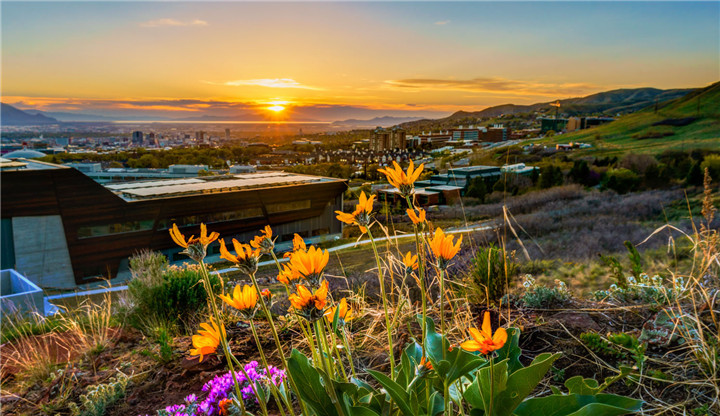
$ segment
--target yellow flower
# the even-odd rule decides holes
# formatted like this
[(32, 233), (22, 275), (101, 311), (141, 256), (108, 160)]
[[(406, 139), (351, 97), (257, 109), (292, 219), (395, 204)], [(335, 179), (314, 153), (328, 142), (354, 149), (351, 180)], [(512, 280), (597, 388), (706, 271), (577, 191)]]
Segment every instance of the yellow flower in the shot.
[(183, 234), (181, 234), (176, 224), (173, 224), (169, 231), (171, 237), (176, 244), (186, 249), (182, 253), (186, 254), (191, 258), (199, 262), (205, 258), (208, 245), (218, 239), (220, 233), (212, 232), (208, 237), (206, 225), (201, 223), (201, 230), (200, 237), (195, 239), (193, 234), (186, 240)]
[(411, 252), (407, 252), (402, 261), (406, 269), (406, 273), (410, 273), (414, 270), (418, 270), (418, 257), (417, 255), (413, 255)]
[(306, 251), (297, 251), (292, 254), (290, 258), (290, 267), (298, 276), (308, 280), (314, 285), (319, 281), (329, 260), (329, 251), (316, 248), (313, 246)]
[(453, 244), (454, 236), (450, 235), (445, 235), (443, 231), (439, 228), (437, 228), (432, 239), (428, 242), (440, 266), (445, 267), (448, 261), (452, 259), (458, 252), (462, 241), (462, 237), (461, 235), (456, 244)]
[(415, 210), (413, 209), (407, 209), (406, 211), (409, 217), (413, 223), (414, 224), (424, 223), (426, 220), (426, 213), (424, 209), (420, 208), (419, 210), (418, 208), (418, 214), (415, 214)]
[(251, 247), (258, 249), (263, 253), (269, 253), (273, 250), (274, 246), (274, 242), (272, 238), (273, 233), (271, 228), (268, 224), (261, 232), (261, 236), (255, 236), (250, 243)]
[(278, 273), (277, 280), (286, 285), (289, 285), (292, 280), (295, 280), (300, 278), (299, 274), (296, 270), (291, 267), (287, 265), (283, 265), (282, 270)]
[(233, 291), (232, 297), (225, 295), (219, 295), (220, 298), (226, 303), (236, 309), (242, 311), (249, 311), (256, 308), (258, 300), (258, 294), (256, 289), (248, 285), (244, 285), (241, 290), (240, 285), (236, 285)]
[(483, 354), (487, 354), (503, 347), (507, 340), (507, 331), (503, 328), (498, 328), (493, 336), (490, 320), (490, 316), (489, 312), (485, 312), (481, 331), (475, 328), (469, 328), (469, 333), (472, 339), (464, 342), (459, 346), (466, 351), (479, 351)]
[(378, 169), (378, 172), (383, 173), (386, 177), (389, 183), (399, 190), (403, 196), (408, 196), (412, 193), (415, 181), (418, 179), (424, 168), (424, 164), (421, 164), (416, 170), (414, 167), (414, 162), (411, 160), (408, 167), (407, 173), (403, 171), (399, 164), (393, 160), (393, 168)]
[(201, 323), (200, 325), (203, 329), (198, 331), (198, 335), (193, 335), (192, 340), (193, 345), (195, 348), (190, 350), (190, 355), (195, 356), (200, 356), (200, 362), (203, 360), (204, 356), (215, 352), (220, 343), (221, 335), (221, 331), (224, 338), (226, 334), (224, 326), (219, 327), (212, 319), (209, 323)]
[[(306, 244), (303, 237), (302, 238), (299, 234), (295, 233), (293, 239), (293, 251), (306, 251), (307, 249)], [(285, 258), (292, 256), (292, 252), (287, 252), (282, 256)]]
[(373, 203), (377, 195), (373, 195), (368, 199), (363, 190), (360, 195), (359, 200), (355, 210), (351, 213), (345, 213), (341, 211), (336, 211), (337, 219), (349, 225), (358, 225), (362, 233), (365, 233), (371, 222), (371, 214), (373, 207)]
[(327, 298), (329, 285), (327, 281), (323, 281), (319, 288), (313, 293), (303, 285), (299, 284), (296, 287), (296, 293), (294, 293), (289, 296), (289, 300), (293, 308), (297, 310), (300, 314), (310, 321), (314, 321), (320, 318), (327, 303)]
[(260, 249), (254, 249), (249, 245), (239, 243), (235, 238), (232, 241), (236, 254), (235, 255), (231, 254), (227, 249), (223, 238), (220, 241), (220, 257), (233, 263), (234, 263), (239, 270), (249, 275), (253, 274), (257, 269), (258, 261), (261, 254)]
[(338, 319), (343, 322), (347, 322), (355, 318), (347, 304), (346, 298), (342, 298), (337, 307), (335, 306), (330, 307), (325, 313), (325, 316), (328, 321), (332, 323), (337, 309), (339, 310), (338, 315)]

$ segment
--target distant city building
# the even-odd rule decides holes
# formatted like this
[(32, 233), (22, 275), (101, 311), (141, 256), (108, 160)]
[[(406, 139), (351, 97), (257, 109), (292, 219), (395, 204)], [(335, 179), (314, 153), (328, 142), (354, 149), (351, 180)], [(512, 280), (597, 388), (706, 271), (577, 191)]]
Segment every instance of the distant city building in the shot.
[(196, 131), (195, 134), (195, 141), (198, 143), (202, 143), (205, 139), (205, 134), (207, 134), (203, 131)]
[(230, 130), (231, 129), (227, 128), (225, 130), (225, 140), (228, 141), (230, 140)]
[(405, 129), (403, 129), (396, 126), (389, 129), (378, 127), (374, 130), (370, 140), (370, 149), (374, 151), (382, 151), (398, 149), (407, 149), (407, 141)]
[(540, 118), (541, 126), (540, 133), (543, 134), (547, 133), (549, 131), (559, 132), (564, 131), (568, 123), (568, 119), (560, 118)]
[(131, 142), (133, 145), (137, 145), (139, 146), (143, 144), (143, 132), (141, 131), (133, 131), (132, 133), (132, 137)]
[(608, 117), (569, 117), (566, 127), (566, 131), (569, 132), (585, 129), (593, 127), (613, 121), (614, 121), (614, 118)]
[[(70, 167), (22, 159), (10, 160), (0, 160), (2, 171), (0, 192), (3, 204), (0, 234), (2, 245), (2, 269), (15, 269), (40, 287), (66, 289), (94, 281), (101, 277), (129, 277), (128, 257), (145, 248), (165, 254), (172, 261), (187, 260), (186, 256), (179, 254), (182, 249), (171, 240), (168, 230), (175, 223), (185, 235), (197, 234), (201, 223), (208, 224), (209, 230), (219, 232), (223, 238), (249, 241), (263, 226), (271, 224), (279, 246), (290, 247), (295, 232), (314, 243), (338, 236), (342, 230), (341, 223), (335, 219), (334, 211), (342, 209), (343, 193), (348, 186), (344, 180), (272, 171), (192, 178), (127, 182), (102, 186), (79, 171)], [(208, 256), (217, 258), (219, 246), (216, 241), (208, 249)]]

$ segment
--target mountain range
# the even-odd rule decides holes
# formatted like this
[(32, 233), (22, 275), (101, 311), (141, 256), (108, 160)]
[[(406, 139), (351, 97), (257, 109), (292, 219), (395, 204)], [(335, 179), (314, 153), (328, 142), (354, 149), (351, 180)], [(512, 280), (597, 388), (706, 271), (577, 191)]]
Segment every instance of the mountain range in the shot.
[(18, 109), (10, 105), (4, 103), (0, 103), (0, 122), (4, 125), (10, 126), (31, 125), (41, 125), (58, 124), (59, 122), (57, 119), (40, 114), (33, 114)]
[[(613, 115), (633, 112), (657, 103), (679, 98), (695, 89), (673, 89), (665, 90), (653, 88), (638, 88), (636, 89), (620, 89), (598, 93), (583, 97), (560, 100), (560, 112), (569, 115), (583, 115), (600, 114)], [(491, 107), (475, 112), (458, 111), (447, 117), (438, 119), (422, 119), (418, 117), (394, 117), (390, 116), (378, 117), (366, 120), (352, 119), (332, 122), (332, 127), (349, 128), (370, 128), (378, 126), (386, 127), (398, 124), (411, 131), (427, 129), (445, 129), (461, 124), (475, 123), (482, 120), (509, 114), (528, 114), (538, 112), (552, 114), (556, 110), (549, 102), (527, 105), (505, 104)], [(58, 112), (45, 112), (34, 109), (21, 110), (2, 102), (1, 121), (3, 125), (39, 125), (56, 124), (60, 122), (106, 122), (125, 119), (127, 117), (117, 117), (80, 113)], [(205, 115), (198, 117), (179, 119), (166, 118), (165, 121), (227, 121), (226, 117)], [(143, 120), (147, 118), (141, 116), (133, 119)], [(152, 121), (163, 118), (151, 117)]]
[[(635, 89), (619, 89), (594, 94), (583, 97), (559, 100), (560, 106), (559, 111), (570, 116), (599, 114), (606, 115), (615, 115), (633, 112), (654, 104), (681, 97), (696, 89), (671, 89), (665, 90), (653, 88), (639, 88)], [(458, 111), (447, 117), (433, 120), (426, 119), (400, 124), (404, 128), (410, 130), (435, 129), (443, 129), (453, 127), (459, 124), (476, 122), (504, 115), (540, 112), (554, 114), (556, 107), (552, 106), (555, 101), (526, 105), (506, 104), (489, 107), (483, 110), (475, 112)]]

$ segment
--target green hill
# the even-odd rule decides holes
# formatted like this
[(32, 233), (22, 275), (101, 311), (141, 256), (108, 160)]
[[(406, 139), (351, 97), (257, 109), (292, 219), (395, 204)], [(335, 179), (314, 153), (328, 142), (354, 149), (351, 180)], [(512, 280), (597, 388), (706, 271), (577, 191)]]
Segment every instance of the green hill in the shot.
[(613, 122), (589, 129), (556, 136), (545, 141), (549, 144), (575, 142), (591, 143), (594, 147), (583, 152), (612, 155), (633, 151), (640, 151), (648, 153), (658, 153), (668, 149), (712, 148), (720, 150), (720, 81), (709, 86), (696, 90), (680, 98), (660, 103), (656, 108), (652, 105), (634, 113), (624, 116)]

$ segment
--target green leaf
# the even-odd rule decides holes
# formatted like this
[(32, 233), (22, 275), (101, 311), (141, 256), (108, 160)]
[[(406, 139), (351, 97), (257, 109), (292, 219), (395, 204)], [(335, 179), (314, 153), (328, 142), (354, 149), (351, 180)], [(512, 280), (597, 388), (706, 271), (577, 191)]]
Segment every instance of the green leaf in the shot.
[(537, 356), (529, 366), (517, 370), (508, 377), (506, 389), (500, 393), (496, 393), (494, 404), (495, 415), (511, 415), (516, 407), (536, 388), (552, 365), (554, 361), (560, 357), (560, 353), (554, 354), (544, 353)]
[(519, 360), (522, 351), (519, 346), (519, 339), (521, 331), (518, 328), (506, 328), (508, 338), (504, 346), (500, 349), (496, 351), (497, 356), (499, 360), (507, 359), (509, 372), (512, 373), (524, 367)]
[(465, 351), (460, 348), (454, 348), (450, 352), (450, 343), (440, 334), (436, 333), (434, 323), (431, 318), (427, 318), (425, 323), (426, 327), (426, 332), (425, 347), (428, 358), (432, 364), (435, 371), (444, 383), (452, 384), (460, 378), (467, 375), (484, 364), (486, 360), (478, 356)]
[(430, 416), (434, 416), (440, 414), (444, 412), (444, 402), (442, 397), (438, 391), (435, 391), (430, 397), (430, 407), (427, 414)]
[(496, 397), (506, 390), (508, 378), (507, 367), (507, 359), (497, 363), (492, 366), (487, 366), (480, 369), (476, 372), (475, 380), (468, 388), (465, 393), (464, 398), (473, 408), (480, 409), (487, 413), (490, 408), (490, 403), (494, 403), (493, 398)]
[(294, 348), (288, 361), (288, 370), (298, 389), (297, 395), (319, 416), (339, 416), (321, 381), (319, 372), (310, 364), (309, 359), (297, 350)]
[(540, 398), (534, 398), (524, 401), (515, 411), (515, 415), (520, 416), (618, 416), (636, 412), (642, 407), (642, 401), (626, 397), (606, 394), (592, 395), (586, 395), (570, 394), (568, 395), (553, 395)]
[(599, 391), (598, 382), (594, 379), (590, 378), (586, 379), (581, 376), (576, 376), (566, 380), (565, 385), (568, 390), (570, 394), (587, 395), (596, 395)]
[(379, 372), (368, 369), (368, 373), (372, 376), (383, 386), (390, 396), (396, 403), (401, 412), (406, 416), (417, 416), (413, 412), (408, 402), (409, 396), (405, 389), (387, 376)]

